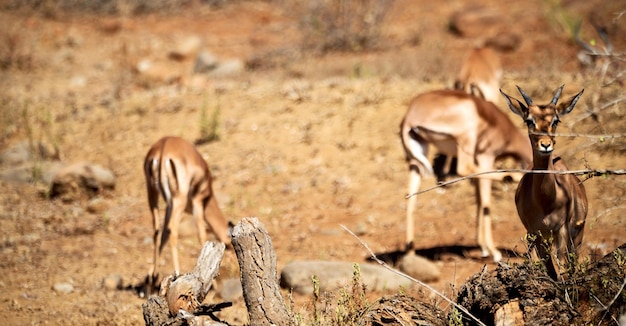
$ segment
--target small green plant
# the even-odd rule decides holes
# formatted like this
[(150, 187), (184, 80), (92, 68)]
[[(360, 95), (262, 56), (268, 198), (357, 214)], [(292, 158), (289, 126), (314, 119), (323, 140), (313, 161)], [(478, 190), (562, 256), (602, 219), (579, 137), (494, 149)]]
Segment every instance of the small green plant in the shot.
[(563, 6), (562, 1), (558, 0), (546, 0), (547, 11), (546, 16), (547, 20), (554, 26), (558, 26), (561, 30), (569, 34), (569, 35), (573, 40), (575, 33), (577, 24), (580, 24), (581, 19), (567, 12)]
[(43, 179), (43, 170), (40, 162), (38, 161), (36, 161), (31, 170), (32, 181), (36, 183), (37, 182)]
[(361, 281), (360, 268), (358, 264), (354, 264), (354, 267), (352, 283), (350, 291), (346, 289), (342, 289), (338, 301), (335, 313), (334, 325), (359, 325), (362, 317), (367, 310), (369, 306), (365, 293), (366, 287)]
[(456, 307), (452, 307), (449, 314), (448, 315), (448, 325), (451, 326), (462, 326), (463, 324), (463, 318), (462, 314)]
[(219, 126), (220, 108), (219, 99), (218, 102), (215, 106), (211, 114), (208, 113), (208, 109), (206, 104), (202, 106), (201, 110), (200, 123), (200, 138), (196, 142), (196, 144), (201, 144), (219, 140)]
[(625, 264), (626, 266), (626, 255), (621, 250), (617, 249), (616, 248), (613, 252), (613, 255), (615, 259), (618, 266), (620, 267), (624, 267)]
[(313, 289), (313, 325), (320, 325), (320, 313), (317, 308), (318, 303), (320, 298), (319, 294), (320, 288), (319, 284), (319, 280), (316, 275), (312, 275)]

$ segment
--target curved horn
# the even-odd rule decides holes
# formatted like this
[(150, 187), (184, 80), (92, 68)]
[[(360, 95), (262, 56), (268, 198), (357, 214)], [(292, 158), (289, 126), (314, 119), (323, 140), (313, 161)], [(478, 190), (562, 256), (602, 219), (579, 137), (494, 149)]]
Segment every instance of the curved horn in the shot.
[(553, 98), (550, 103), (554, 105), (556, 105), (561, 94), (562, 90), (564, 87), (564, 85), (561, 85), (556, 91)]
[(520, 93), (524, 99), (528, 107), (532, 105), (532, 100), (520, 87), (516, 85), (517, 88)]

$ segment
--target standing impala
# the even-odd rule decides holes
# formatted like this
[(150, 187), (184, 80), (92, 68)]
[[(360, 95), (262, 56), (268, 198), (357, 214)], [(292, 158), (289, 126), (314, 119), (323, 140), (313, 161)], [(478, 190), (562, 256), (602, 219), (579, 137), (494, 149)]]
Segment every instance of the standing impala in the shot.
[[(156, 266), (161, 251), (169, 238), (175, 272), (178, 276), (180, 269), (177, 246), (179, 225), (182, 215), (188, 204), (191, 204), (192, 212), (196, 222), (199, 239), (202, 245), (206, 242), (205, 220), (220, 241), (229, 244), (229, 227), (218, 206), (212, 187), (212, 178), (207, 164), (193, 145), (179, 137), (164, 137), (156, 142), (147, 153), (144, 164), (144, 170), (147, 186), (148, 200), (153, 219), (154, 233), (154, 254), (148, 277), (148, 289), (152, 289), (156, 280)], [(158, 205), (159, 196), (162, 196), (166, 204), (165, 218), (162, 222), (159, 216)]]
[[(571, 174), (529, 173), (524, 175), (519, 184), (515, 198), (518, 214), (528, 233), (532, 235), (533, 245), (539, 257), (544, 260), (549, 275), (556, 280), (558, 268), (555, 268), (552, 248), (553, 240), (557, 250), (557, 262), (564, 259), (571, 263), (581, 244), (588, 207), (585, 188), (577, 177)], [(557, 89), (550, 103), (543, 105), (534, 104), (528, 95), (518, 86), (519, 91), (527, 105), (502, 92), (509, 107), (513, 112), (523, 118), (528, 127), (528, 132), (533, 152), (533, 170), (545, 172), (568, 171), (567, 167), (561, 158), (553, 155), (556, 128), (561, 117), (571, 112), (584, 90), (581, 91), (568, 100), (557, 105), (563, 86)]]
[[(500, 99), (499, 89), (502, 70), (500, 58), (496, 52), (491, 48), (486, 46), (479, 46), (471, 49), (464, 60), (459, 73), (454, 84), (454, 88), (476, 96), (480, 97), (497, 105)], [(440, 154), (435, 157), (434, 164), (434, 173), (436, 174), (438, 182), (443, 182), (448, 174), (455, 174), (455, 157)]]
[(460, 71), (455, 81), (454, 88), (481, 97), (488, 101), (492, 102), (497, 105), (500, 102), (499, 85), (502, 74), (502, 70), (500, 58), (492, 48), (485, 46), (480, 46), (472, 49), (468, 54), (464, 61)]
[[(462, 175), (466, 175), (493, 170), (494, 161), (498, 158), (510, 156), (518, 160), (525, 167), (532, 162), (532, 153), (528, 139), (511, 121), (505, 114), (492, 103), (458, 90), (439, 90), (424, 93), (413, 99), (401, 124), (401, 137), (410, 171), (408, 190), (406, 241), (408, 248), (412, 248), (414, 233), (413, 214), (417, 197), (413, 196), (419, 189), (422, 177), (433, 172), (427, 157), (429, 144), (434, 145), (442, 154), (458, 157), (458, 172)], [(477, 206), (478, 241), (484, 257), (491, 255), (494, 261), (499, 261), (502, 256), (493, 243), (490, 211), (491, 181), (503, 179), (492, 175), (483, 175), (476, 182)]]

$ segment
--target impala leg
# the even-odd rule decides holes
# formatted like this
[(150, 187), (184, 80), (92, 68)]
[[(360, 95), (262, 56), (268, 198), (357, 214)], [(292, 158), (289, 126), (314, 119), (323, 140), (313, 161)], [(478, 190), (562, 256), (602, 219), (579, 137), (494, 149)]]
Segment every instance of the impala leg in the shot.
[(564, 262), (568, 270), (573, 270), (578, 260), (577, 249), (568, 227), (564, 224), (559, 231), (559, 235), (556, 240), (557, 250), (557, 262), (561, 267)]
[(153, 219), (153, 231), (154, 229), (153, 238), (153, 242), (154, 246), (153, 251), (153, 258), (148, 274), (148, 283), (147, 281), (148, 295), (151, 291), (156, 284), (156, 267), (160, 251), (160, 241), (162, 234), (162, 227), (160, 227), (158, 207), (152, 205), (152, 200), (149, 200)]
[(541, 235), (538, 235), (535, 241), (535, 248), (537, 252), (538, 257), (541, 259), (545, 266), (548, 274), (553, 280), (557, 280), (558, 274), (557, 269), (555, 268), (553, 256), (552, 251), (552, 242), (553, 244), (552, 235), (549, 237), (545, 237)]
[(162, 228), (159, 219), (158, 203), (160, 194), (158, 180), (154, 179), (157, 174), (156, 169), (158, 161), (152, 160), (145, 161), (144, 170), (144, 174), (146, 179), (147, 193), (149, 206), (152, 217), (153, 227), (153, 260), (149, 268), (146, 285), (148, 294), (149, 295), (156, 282), (156, 264), (158, 257), (159, 251), (158, 251)]
[(419, 189), (421, 182), (421, 175), (417, 166), (415, 165), (410, 165), (409, 170), (409, 174), (408, 193), (409, 197), (407, 203), (407, 213), (406, 220), (407, 218), (406, 231), (406, 240), (407, 250), (413, 248), (414, 226), (414, 220), (413, 216), (417, 199), (417, 196), (414, 195)]
[(204, 213), (204, 217), (216, 236), (219, 240), (227, 245), (231, 243), (229, 235), (229, 226), (220, 209), (216, 199), (214, 195), (212, 194), (209, 199), (207, 204), (207, 208)]
[[(492, 256), (494, 262), (498, 262), (501, 260), (502, 256), (500, 252), (496, 247), (493, 240), (492, 227), (492, 221), (490, 209), (492, 180), (488, 178), (478, 178), (476, 182), (477, 208), (477, 221), (478, 229), (477, 234), (478, 238), (478, 242), (481, 248), (483, 257)], [(491, 166), (493, 166), (494, 159), (490, 157), (480, 156), (477, 159), (482, 170), (489, 170)]]
[(457, 173), (461, 176), (465, 176), (481, 172), (475, 161), (476, 157), (475, 152), (477, 135), (473, 133), (469, 133), (457, 139)]
[(185, 209), (186, 205), (187, 196), (178, 196), (175, 198), (173, 198), (172, 205), (173, 206), (172, 211), (171, 220), (168, 222), (166, 217), (166, 225), (162, 240), (161, 247), (167, 242), (169, 235), (169, 241), (171, 250), (172, 258), (176, 275), (180, 275), (180, 267), (177, 247), (179, 234), (179, 228), (180, 220)]
[(192, 207), (193, 217), (197, 227), (198, 239), (202, 247), (205, 243), (207, 238), (206, 232), (206, 228), (204, 223), (205, 217), (204, 204), (202, 198), (194, 198), (192, 202)]

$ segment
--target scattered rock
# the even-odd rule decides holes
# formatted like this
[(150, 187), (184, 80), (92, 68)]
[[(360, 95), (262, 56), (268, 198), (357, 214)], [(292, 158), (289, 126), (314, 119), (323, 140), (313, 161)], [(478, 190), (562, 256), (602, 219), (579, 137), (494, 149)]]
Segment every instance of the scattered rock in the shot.
[(224, 280), (219, 291), (220, 297), (225, 301), (234, 301), (237, 299), (242, 298), (243, 294), (241, 282), (239, 278), (233, 278)]
[(149, 59), (143, 59), (139, 61), (135, 67), (135, 71), (137, 74), (137, 79), (138, 83), (145, 87), (149, 87), (166, 84), (167, 85), (178, 83), (182, 80), (182, 73), (172, 65), (161, 62), (155, 62)]
[(122, 284), (123, 280), (121, 276), (117, 274), (113, 274), (104, 278), (102, 283), (105, 290), (117, 290), (122, 288)]
[(94, 214), (101, 214), (108, 210), (110, 206), (110, 203), (106, 200), (102, 198), (98, 197), (91, 199), (87, 204), (87, 211)]
[(404, 273), (410, 276), (423, 282), (434, 282), (438, 281), (441, 275), (441, 270), (436, 264), (425, 258), (417, 255), (413, 253), (410, 253), (401, 258), (399, 265), (399, 269)]
[(53, 285), (53, 290), (58, 293), (63, 294), (68, 294), (73, 292), (74, 291), (74, 287), (72, 284), (68, 283), (57, 283)]
[(212, 70), (210, 74), (213, 76), (221, 77), (230, 76), (236, 75), (242, 73), (244, 70), (245, 66), (243, 61), (238, 59), (231, 59), (225, 60), (220, 62), (220, 63), (216, 68)]
[(179, 61), (183, 61), (192, 57), (198, 52), (202, 44), (201, 38), (197, 36), (188, 36), (179, 41), (179, 42), (176, 46), (176, 48), (169, 53), (169, 58), (175, 60)]
[(194, 73), (204, 73), (209, 72), (213, 70), (218, 67), (219, 61), (217, 57), (212, 53), (206, 50), (202, 50), (198, 55), (194, 67)]
[(120, 31), (123, 27), (122, 22), (118, 19), (103, 19), (100, 23), (98, 27), (101, 32), (108, 34), (114, 34)]
[(0, 153), (0, 164), (13, 166), (28, 162), (36, 158), (43, 159), (58, 159), (58, 154), (53, 146), (38, 142), (32, 145), (27, 141), (22, 141), (14, 146), (5, 150)]
[(51, 184), (55, 174), (65, 165), (58, 161), (45, 161), (40, 163), (28, 162), (16, 167), (10, 168), (0, 172), (0, 180), (11, 182), (24, 183), (29, 183), (41, 181), (47, 185)]
[[(354, 271), (354, 264), (347, 262), (315, 261), (299, 261), (290, 263), (284, 267), (281, 273), (281, 286), (292, 290), (301, 294), (311, 294), (313, 290), (312, 276), (318, 276), (320, 291), (329, 291), (338, 289), (351, 283)], [(389, 290), (395, 290), (409, 287), (413, 282), (387, 269), (382, 266), (364, 263), (359, 265), (360, 269), (360, 281), (365, 284), (368, 289), (376, 291)]]
[(10, 148), (3, 151), (0, 155), (0, 164), (13, 165), (21, 164), (30, 160), (32, 156), (31, 149), (28, 142), (24, 141)]
[(65, 201), (70, 201), (77, 200), (84, 197), (93, 198), (104, 190), (112, 190), (115, 186), (115, 177), (113, 172), (99, 165), (86, 163), (76, 163), (64, 167), (55, 175), (51, 186), (50, 194), (52, 198), (60, 198)]
[(0, 172), (0, 180), (15, 183), (29, 183), (33, 181), (33, 175), (32, 166), (28, 166), (24, 165), (25, 166), (14, 167), (16, 168), (10, 168), (6, 170)]

